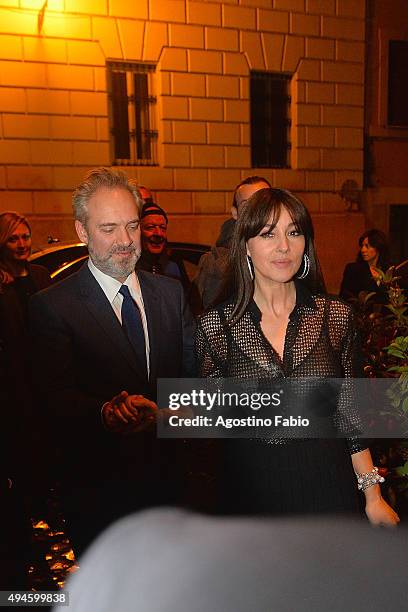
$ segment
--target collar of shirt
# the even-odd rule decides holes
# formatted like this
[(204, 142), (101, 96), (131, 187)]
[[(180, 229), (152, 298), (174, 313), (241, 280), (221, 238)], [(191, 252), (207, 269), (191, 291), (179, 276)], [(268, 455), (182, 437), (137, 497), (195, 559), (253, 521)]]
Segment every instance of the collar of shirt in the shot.
[(88, 260), (88, 266), (91, 272), (101, 287), (110, 303), (115, 309), (114, 304), (115, 298), (120, 298), (120, 306), (122, 303), (123, 299), (122, 295), (118, 293), (122, 284), (128, 285), (131, 296), (136, 302), (139, 308), (144, 312), (143, 300), (139, 282), (135, 272), (132, 272), (123, 283), (108, 275), (103, 272), (96, 267), (90, 258)]
[(120, 323), (122, 323), (121, 312), (123, 297), (119, 292), (120, 287), (124, 284), (128, 286), (131, 295), (139, 308), (141, 315), (145, 338), (146, 352), (146, 356), (148, 371), (150, 374), (150, 347), (147, 320), (141, 289), (136, 273), (132, 272), (123, 283), (113, 278), (99, 270), (93, 263), (89, 257), (88, 262), (88, 267), (105, 294), (115, 313)]
[[(298, 313), (300, 308), (309, 308), (313, 310), (317, 310), (317, 307), (312, 294), (306, 285), (299, 280), (295, 279), (296, 295), (296, 302), (295, 306), (293, 310), (289, 315), (289, 319), (291, 319)], [(252, 299), (248, 307), (249, 310), (254, 318), (255, 321), (259, 323), (262, 317), (262, 313), (253, 299)]]

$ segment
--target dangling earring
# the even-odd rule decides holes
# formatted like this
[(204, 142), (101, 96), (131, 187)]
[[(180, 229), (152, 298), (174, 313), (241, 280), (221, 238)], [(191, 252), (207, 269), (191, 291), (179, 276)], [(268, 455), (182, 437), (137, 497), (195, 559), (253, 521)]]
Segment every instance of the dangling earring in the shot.
[(304, 279), (308, 274), (310, 270), (310, 260), (309, 256), (305, 253), (304, 252), (303, 259), (303, 264), (304, 268), (301, 274), (296, 277), (299, 279)]
[(254, 274), (253, 265), (251, 257), (247, 254), (246, 256), (247, 260), (247, 263), (249, 271), (250, 276), (252, 281), (254, 280)]

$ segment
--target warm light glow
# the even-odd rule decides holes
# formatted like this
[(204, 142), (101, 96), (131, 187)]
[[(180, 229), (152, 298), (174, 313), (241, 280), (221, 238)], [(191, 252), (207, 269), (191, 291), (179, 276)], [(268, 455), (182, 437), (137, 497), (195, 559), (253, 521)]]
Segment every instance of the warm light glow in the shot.
[(41, 520), (39, 521), (33, 525), (33, 528), (36, 529), (40, 529), (47, 530), (51, 528), (49, 526), (45, 521)]
[(63, 570), (67, 569), (67, 565), (65, 563), (58, 561), (50, 565), (50, 569), (53, 571), (59, 570)]
[(65, 556), (67, 560), (71, 561), (75, 561), (75, 556), (73, 551), (71, 548), (71, 550), (67, 552), (64, 556)]
[[(44, 4), (44, 0), (20, 0), (20, 8), (33, 9), (38, 11), (42, 8)], [(64, 11), (64, 0), (48, 0), (47, 11)]]

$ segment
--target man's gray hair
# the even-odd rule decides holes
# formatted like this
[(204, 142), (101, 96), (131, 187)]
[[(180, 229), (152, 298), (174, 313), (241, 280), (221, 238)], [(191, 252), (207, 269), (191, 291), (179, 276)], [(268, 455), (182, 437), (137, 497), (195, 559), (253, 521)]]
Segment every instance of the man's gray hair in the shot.
[(75, 219), (86, 225), (88, 214), (88, 202), (98, 189), (103, 188), (109, 189), (122, 188), (128, 191), (134, 198), (138, 208), (139, 214), (143, 203), (139, 190), (135, 182), (129, 178), (124, 172), (115, 170), (105, 167), (99, 167), (88, 172), (81, 183), (77, 187), (73, 193), (72, 200), (74, 215)]

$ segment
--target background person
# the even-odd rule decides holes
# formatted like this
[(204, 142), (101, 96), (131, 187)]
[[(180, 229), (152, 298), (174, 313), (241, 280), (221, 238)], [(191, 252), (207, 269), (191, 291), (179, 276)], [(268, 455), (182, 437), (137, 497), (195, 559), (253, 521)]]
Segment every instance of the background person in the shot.
[(30, 381), (29, 339), (27, 327), (27, 306), (30, 295), (50, 284), (50, 277), (47, 269), (27, 262), (31, 252), (31, 230), (27, 219), (17, 212), (10, 211), (0, 214), (0, 405), (2, 409), (2, 424), (0, 430), (0, 489), (2, 524), (6, 526), (0, 558), (2, 588), (26, 588), (26, 576), (28, 557), (30, 528), (28, 512), (25, 502), (33, 475), (34, 465), (38, 467), (39, 448), (35, 444), (34, 430), (40, 427), (37, 416), (33, 414), (32, 395)]
[[(231, 247), (231, 270), (235, 289), (233, 297), (203, 315), (198, 324), (196, 343), (201, 376), (249, 379), (261, 382), (289, 378), (345, 378), (359, 376), (359, 355), (351, 308), (339, 300), (326, 295), (314, 246), (314, 232), (310, 215), (301, 201), (284, 189), (263, 189), (256, 192), (247, 203), (238, 220)], [(223, 441), (224, 456), (220, 490), (222, 497), (221, 507), (227, 512), (253, 514), (279, 514), (329, 512), (358, 512), (357, 481), (352, 471), (363, 475), (367, 517), (374, 523), (395, 524), (400, 519), (381, 497), (378, 474), (374, 472), (370, 452), (358, 438), (342, 439), (283, 439), (272, 432), (270, 439), (231, 439)], [(341, 432), (342, 425), (359, 427), (359, 420), (353, 405), (340, 395), (336, 417)]]
[[(13, 344), (18, 344), (17, 337), (12, 335), (25, 333), (27, 328), (28, 301), (32, 294), (50, 285), (50, 276), (46, 268), (34, 264), (30, 264), (28, 260), (31, 253), (31, 230), (27, 219), (16, 212), (10, 211), (0, 214), (0, 312), (3, 325), (3, 338), (8, 336), (7, 330), (10, 334), (9, 350), (13, 350)], [(20, 371), (21, 365), (21, 354), (20, 347), (15, 346), (14, 350), (18, 351), (20, 358), (17, 357)]]
[[(12, 447), (21, 434), (21, 427), (28, 427), (25, 418), (29, 417), (31, 409), (30, 362), (28, 326), (28, 302), (31, 295), (49, 286), (51, 282), (50, 276), (47, 269), (41, 266), (29, 263), (32, 243), (30, 226), (26, 218), (17, 212), (13, 211), (8, 211), (0, 214), (0, 356), (9, 393), (13, 396), (17, 391), (19, 410), (7, 411), (6, 416), (15, 417), (9, 425), (15, 432), (13, 436), (9, 429), (10, 443)], [(20, 439), (16, 451), (20, 449)]]
[(28, 303), (30, 296), (36, 292), (49, 286), (51, 281), (48, 271), (44, 267), (28, 263), (28, 259), (31, 253), (31, 230), (27, 219), (16, 212), (10, 211), (0, 214), (0, 334), (1, 342), (0, 347), (3, 365), (6, 370), (10, 389), (18, 389), (21, 395), (20, 404), (30, 397), (29, 373), (30, 369), (28, 339)]
[(230, 246), (236, 222), (245, 204), (252, 195), (258, 190), (271, 186), (268, 180), (260, 176), (249, 176), (241, 181), (235, 188), (231, 210), (231, 218), (223, 223), (220, 233), (215, 245), (210, 251), (201, 257), (196, 275), (193, 281), (192, 294), (191, 298), (195, 312), (201, 312), (209, 307), (213, 304), (220, 293), (223, 287), (228, 266), (228, 259)]
[(382, 231), (375, 229), (369, 229), (360, 236), (358, 243), (360, 248), (356, 262), (347, 264), (344, 271), (339, 295), (345, 300), (356, 299), (361, 291), (381, 293), (381, 289), (377, 283), (379, 277), (376, 269), (378, 268), (384, 272), (389, 268), (391, 264), (388, 243), (385, 235)]
[(171, 258), (171, 253), (167, 247), (167, 232), (168, 220), (166, 212), (160, 207), (152, 201), (146, 201), (142, 207), (140, 220), (141, 222), (141, 238), (142, 249), (140, 258), (136, 265), (138, 269), (145, 270), (155, 274), (162, 274), (178, 280), (184, 284), (188, 283), (188, 279), (185, 273), (184, 274), (178, 263)]

